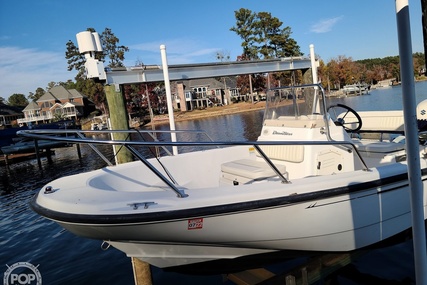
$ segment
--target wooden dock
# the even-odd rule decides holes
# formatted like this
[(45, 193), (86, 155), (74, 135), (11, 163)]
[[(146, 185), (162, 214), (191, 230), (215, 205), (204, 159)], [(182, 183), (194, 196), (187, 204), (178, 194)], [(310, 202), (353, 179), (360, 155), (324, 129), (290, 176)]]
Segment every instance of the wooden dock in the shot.
[[(21, 162), (26, 161), (37, 158), (37, 154), (34, 152), (30, 152), (32, 153), (23, 153), (7, 155), (0, 155), (0, 165), (10, 165), (12, 164)], [(39, 153), (40, 158), (41, 157), (47, 157), (49, 154), (45, 151)], [(51, 154), (52, 156), (52, 151)]]
[[(39, 148), (36, 150), (27, 152), (23, 152), (12, 154), (0, 154), (0, 165), (10, 166), (11, 165), (17, 163), (34, 159), (37, 159), (37, 162), (40, 169), (42, 167), (41, 162), (41, 157), (46, 157), (50, 164), (52, 161), (52, 157), (55, 153), (54, 149), (67, 147), (71, 147), (74, 145), (67, 144), (67, 145), (55, 147), (56, 148), (45, 148), (41, 149)], [(81, 158), (80, 144), (76, 144), (75, 143), (78, 157)]]

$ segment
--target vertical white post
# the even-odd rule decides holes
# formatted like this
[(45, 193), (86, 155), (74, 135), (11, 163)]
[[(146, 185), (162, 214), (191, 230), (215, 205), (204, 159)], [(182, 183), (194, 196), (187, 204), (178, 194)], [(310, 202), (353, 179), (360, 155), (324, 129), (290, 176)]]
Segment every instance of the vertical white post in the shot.
[[(114, 144), (112, 145), (115, 161), (115, 165), (118, 165), (119, 164), (117, 155), (116, 150), (116, 145)], [(111, 125), (111, 121), (109, 117), (107, 120), (107, 126), (109, 130), (112, 130)], [(114, 140), (114, 133), (110, 133), (111, 140), (115, 141)]]
[[(315, 57), (314, 49), (314, 45), (312, 44), (311, 43), (309, 47), (310, 49), (310, 56), (311, 62), (312, 74), (313, 84), (317, 84), (318, 83), (317, 68)], [(315, 90), (314, 99), (312, 113), (320, 113), (319, 101), (318, 96), (319, 89), (316, 87), (313, 89)]]
[(408, 0), (395, 0), (398, 38), (400, 60), (402, 93), (406, 144), (409, 183), (410, 191), (410, 198), (412, 221), (412, 227), (414, 251), (414, 258), (416, 278), (416, 284), (427, 284), (427, 256), (424, 217), (424, 208), (423, 187), (421, 173), (418, 134), (418, 130), (416, 113), (415, 86), (413, 68), (411, 34)]
[[(171, 93), (169, 75), (168, 70), (168, 66), (166, 53), (166, 49), (165, 45), (161, 45), (160, 48), (161, 51), (162, 65), (164, 79), (168, 111), (169, 119), (171, 134), (171, 140), (173, 142), (177, 142), (175, 130), (175, 124), (173, 110), (172, 97)], [(178, 154), (178, 150), (177, 146), (173, 146), (173, 154), (176, 155)]]
[(314, 46), (313, 44), (310, 44), (309, 49), (310, 47), (310, 54), (311, 64), (312, 70), (313, 84), (317, 84), (318, 83), (317, 68), (315, 59)]

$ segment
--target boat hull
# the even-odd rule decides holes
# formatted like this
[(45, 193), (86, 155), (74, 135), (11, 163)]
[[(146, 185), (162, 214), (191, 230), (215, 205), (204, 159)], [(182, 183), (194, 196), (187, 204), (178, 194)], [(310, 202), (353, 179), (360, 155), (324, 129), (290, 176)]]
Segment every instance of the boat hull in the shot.
[[(65, 228), (79, 236), (104, 240), (127, 254), (163, 268), (226, 258), (227, 259), (256, 254), (287, 250), (314, 252), (338, 252), (355, 250), (380, 242), (411, 227), (409, 188), (405, 164), (397, 164), (372, 170), (335, 175), (332, 183), (326, 175), (296, 180), (290, 185), (284, 185), (280, 181), (261, 183), (252, 185), (217, 189), (200, 189), (188, 190), (189, 198), (171, 198), (170, 192), (165, 196), (160, 193), (151, 196), (155, 202), (140, 203), (136, 210), (130, 207), (119, 214), (111, 210), (119, 206), (111, 204), (110, 214), (98, 214), (66, 213), (50, 210), (40, 205), (40, 198), (49, 198), (51, 194), (38, 194), (47, 197), (38, 197), (32, 203), (33, 210), (55, 221)], [(205, 197), (218, 197), (213, 201)], [(260, 187), (265, 189), (264, 193), (259, 192)], [(47, 203), (41, 199), (41, 204)], [(135, 200), (130, 198), (128, 203)], [(202, 192), (208, 192), (205, 196)]]

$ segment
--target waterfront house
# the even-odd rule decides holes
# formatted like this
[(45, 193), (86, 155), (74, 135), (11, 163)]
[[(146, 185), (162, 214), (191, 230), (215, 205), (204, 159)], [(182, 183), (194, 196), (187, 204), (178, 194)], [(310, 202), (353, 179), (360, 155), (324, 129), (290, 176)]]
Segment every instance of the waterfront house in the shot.
[(76, 121), (83, 117), (87, 116), (91, 112), (95, 110), (95, 106), (90, 100), (75, 89), (68, 90), (62, 86), (55, 86), (50, 89), (36, 101), (31, 103), (24, 108), (23, 112), (25, 117), (17, 120), (20, 125), (32, 123), (36, 124), (41, 123), (46, 123), (50, 122), (54, 119), (73, 119)]
[[(237, 87), (236, 81), (234, 77), (226, 77), (219, 80), (212, 78), (188, 80), (175, 83), (174, 88), (173, 100), (174, 108), (183, 111), (191, 110), (215, 106), (222, 105), (227, 105), (231, 103), (232, 99), (239, 96), (239, 90)], [(185, 102), (185, 104), (181, 103)]]
[(22, 112), (22, 108), (11, 106), (1, 103), (0, 104), (0, 128), (10, 127), (17, 124), (17, 120), (24, 117), (24, 116)]

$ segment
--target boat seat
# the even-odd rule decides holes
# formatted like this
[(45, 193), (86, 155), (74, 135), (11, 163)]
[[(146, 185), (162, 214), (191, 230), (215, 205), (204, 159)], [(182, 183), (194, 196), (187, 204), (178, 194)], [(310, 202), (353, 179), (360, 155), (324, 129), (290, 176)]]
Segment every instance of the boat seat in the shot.
[[(253, 159), (243, 159), (229, 162), (221, 164), (222, 178), (233, 182), (235, 185), (240, 183), (244, 184), (250, 181), (254, 181), (272, 177), (277, 176), (273, 169), (264, 161), (257, 160)], [(283, 174), (287, 173), (286, 172), (286, 167), (283, 165), (279, 165), (275, 164), (276, 168)]]
[(384, 154), (390, 153), (403, 150), (405, 149), (405, 144), (401, 143), (389, 142), (381, 142), (375, 141), (353, 140), (353, 142), (359, 152), (381, 153)]
[[(359, 138), (366, 139), (377, 139), (382, 140), (391, 138), (390, 134), (400, 134), (404, 132), (404, 126), (403, 111), (383, 111), (379, 112), (367, 111), (362, 111), (357, 113), (361, 116), (362, 126), (360, 130), (355, 133)], [(349, 113), (346, 116), (346, 120), (351, 121), (357, 121), (353, 114)], [(339, 118), (342, 114), (338, 116)]]
[[(380, 131), (392, 132), (390, 131), (403, 132), (404, 130), (404, 124), (403, 111), (385, 111), (377, 112), (367, 111), (358, 112), (362, 120), (362, 128), (359, 132), (368, 131), (375, 131), (382, 132)], [(347, 117), (352, 116), (349, 113)]]

